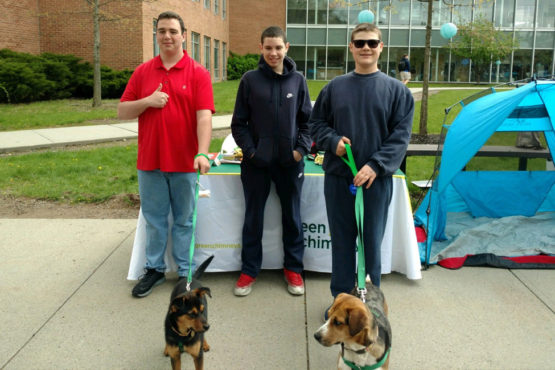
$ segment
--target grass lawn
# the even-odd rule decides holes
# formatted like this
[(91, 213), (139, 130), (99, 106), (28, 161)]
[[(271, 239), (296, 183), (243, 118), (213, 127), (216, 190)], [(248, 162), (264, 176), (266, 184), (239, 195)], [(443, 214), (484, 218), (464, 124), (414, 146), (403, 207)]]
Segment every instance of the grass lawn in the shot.
[(105, 147), (91, 150), (55, 151), (0, 157), (0, 194), (69, 202), (102, 202), (117, 194), (138, 193), (136, 164), (137, 144), (124, 146)]
[(103, 100), (103, 105), (98, 108), (92, 108), (92, 99), (88, 100), (81, 100), (66, 99), (62, 100), (47, 101), (24, 104), (0, 104), (0, 131), (5, 131), (64, 126), (73, 126), (81, 124), (87, 121), (94, 121), (98, 124), (97, 120), (114, 120), (117, 116), (117, 100), (111, 99)]
[[(138, 193), (135, 167), (137, 151), (137, 144), (132, 144), (125, 146), (102, 147), (93, 149), (57, 150), (25, 154), (0, 156), (0, 194), (72, 202), (101, 202), (117, 194)], [(73, 125), (93, 120), (114, 119), (117, 100), (105, 100), (102, 109), (90, 109), (90, 101), (63, 100), (59, 101), (11, 105), (0, 105), (0, 126), (2, 130), (44, 127), (63, 121), (65, 125)], [(476, 91), (483, 90), (479, 88), (475, 90), (444, 90), (429, 97), (428, 133), (434, 134), (440, 133), (444, 118), (444, 109)], [(407, 165), (407, 183), (414, 202), (418, 199), (420, 190), (410, 183), (413, 180), (424, 180), (431, 176), (434, 165), (434, 157), (409, 157)], [(213, 85), (217, 112), (229, 115), (233, 109), (238, 81), (231, 81)], [(469, 165), (469, 169), (476, 168), (517, 169), (518, 159), (484, 158), (476, 158)], [(516, 139), (514, 134), (497, 135), (487, 143), (491, 145), (514, 145)], [(320, 81), (309, 81), (310, 96), (314, 100), (326, 82)], [(545, 160), (536, 159), (529, 161), (529, 169), (545, 169)], [(216, 138), (211, 143), (210, 152), (216, 152), (220, 150), (224, 138)], [(418, 133), (420, 102), (416, 102), (416, 106), (413, 132)], [(447, 124), (455, 117), (460, 107), (455, 106)]]
[[(92, 108), (92, 99), (86, 100), (65, 99), (65, 100), (48, 101), (23, 104), (0, 104), (0, 131), (44, 128), (48, 127), (71, 126), (82, 124), (97, 124), (102, 120), (109, 121), (117, 119), (117, 109), (118, 99), (103, 99), (101, 107)], [(216, 115), (232, 114), (234, 108), (237, 89), (239, 84), (238, 80), (217, 83), (213, 84)], [(444, 101), (439, 102), (444, 108), (456, 102), (460, 97), (470, 95), (469, 89), (457, 92), (449, 91), (450, 95), (446, 93)], [(315, 101), (321, 89), (326, 85), (328, 81), (308, 81), (311, 99)], [(421, 85), (411, 84), (410, 87), (421, 87)], [(419, 117), (416, 113), (414, 117)], [(478, 90), (484, 89), (480, 87)]]

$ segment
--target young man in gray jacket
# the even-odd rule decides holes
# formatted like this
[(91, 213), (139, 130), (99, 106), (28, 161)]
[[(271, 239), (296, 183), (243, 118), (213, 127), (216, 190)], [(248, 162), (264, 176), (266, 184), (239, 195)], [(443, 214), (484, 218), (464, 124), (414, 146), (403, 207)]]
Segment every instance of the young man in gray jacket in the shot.
[(303, 270), (304, 242), (300, 212), (300, 201), (302, 185), (304, 180), (304, 165), (303, 158), (310, 150), (311, 140), (307, 123), (311, 112), (311, 103), (305, 78), (296, 70), (295, 63), (286, 54), (289, 44), (283, 31), (278, 27), (269, 27), (262, 33), (260, 46), (261, 54), (258, 69), (247, 72), (242, 78), (239, 87), (231, 127), (234, 140), (242, 150), (241, 177), (244, 193), (246, 209), (242, 237), (242, 270), (234, 290), (236, 296), (246, 296), (251, 292), (252, 286), (260, 270), (262, 262), (262, 244), (264, 207), (273, 181), (280, 200), (282, 213), (284, 256), (284, 273), (289, 292), (294, 295), (304, 295), (304, 285), (301, 274)]
[[(383, 48), (380, 30), (373, 24), (363, 23), (356, 26), (352, 32), (349, 47), (355, 61), (355, 70), (345, 75), (337, 77), (324, 87), (317, 99), (309, 122), (312, 136), (318, 148), (325, 151), (323, 166), (325, 173), (324, 191), (332, 244), (332, 273), (330, 285), (332, 296), (352, 290), (355, 285), (356, 273), (356, 247), (357, 229), (355, 217), (355, 198), (349, 189), (350, 185), (363, 188), (364, 208), (363, 240), (365, 255), (365, 267), (374, 285), (379, 286), (381, 277), (381, 256), (380, 249), (387, 219), (388, 209), (392, 194), (392, 175), (399, 167), (406, 151), (410, 139), (414, 107), (414, 100), (408, 88), (399, 81), (384, 74), (378, 68), (378, 60)], [(349, 167), (341, 159), (346, 153), (346, 142), (351, 146), (358, 173), (354, 177)]]

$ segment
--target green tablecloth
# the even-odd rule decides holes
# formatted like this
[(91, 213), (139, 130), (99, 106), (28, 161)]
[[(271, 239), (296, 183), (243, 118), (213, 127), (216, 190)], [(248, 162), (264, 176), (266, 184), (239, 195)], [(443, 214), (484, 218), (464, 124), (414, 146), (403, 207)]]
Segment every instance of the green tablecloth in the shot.
[[(224, 163), (219, 166), (212, 166), (210, 170), (209, 174), (240, 174), (240, 164), (232, 164)], [(314, 164), (314, 161), (305, 158), (305, 174), (316, 175), (323, 175), (324, 173), (321, 166)]]
[[(225, 163), (218, 166), (212, 166), (208, 174), (240, 174), (240, 164), (229, 164)], [(314, 164), (314, 161), (305, 158), (305, 175), (323, 175), (324, 173), (322, 166)], [(400, 176), (404, 177), (403, 171), (397, 170), (394, 176)]]

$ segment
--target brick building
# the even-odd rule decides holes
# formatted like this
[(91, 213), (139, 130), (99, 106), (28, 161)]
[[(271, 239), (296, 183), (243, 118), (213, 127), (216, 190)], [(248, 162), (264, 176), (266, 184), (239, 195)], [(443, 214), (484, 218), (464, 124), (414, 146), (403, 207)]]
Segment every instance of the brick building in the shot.
[[(285, 29), (286, 2), (259, 0), (117, 0), (100, 6), (101, 63), (115, 69), (133, 69), (141, 63), (158, 54), (155, 36), (155, 20), (158, 14), (167, 10), (173, 10), (183, 17), (186, 28), (186, 49), (189, 55), (209, 69), (215, 82), (225, 79), (227, 57), (230, 51), (241, 54), (258, 52), (259, 36), (263, 29), (270, 25), (278, 25)], [(48, 52), (60, 54), (72, 54), (89, 62), (93, 61), (93, 8), (86, 0), (20, 0), (16, 1), (1, 1), (0, 6), (0, 33), (5, 36), (0, 41), (0, 48), (6, 48), (16, 51), (37, 54)]]
[[(154, 38), (154, 20), (161, 11), (174, 10), (182, 16), (187, 27), (185, 48), (190, 55), (210, 70), (215, 82), (226, 78), (225, 66), (229, 52), (240, 54), (257, 53), (260, 34), (266, 26), (277, 25), (286, 30), (291, 47), (288, 52), (307, 79), (329, 79), (352, 70), (355, 66), (347, 47), (350, 32), (357, 22), (358, 12), (371, 9), (375, 15), (375, 22), (382, 30), (384, 45), (380, 67), (383, 72), (395, 77), (400, 55), (409, 54), (413, 71), (413, 82), (422, 80), (427, 3), (415, 0), (346, 1), (324, 0), (114, 0), (101, 7), (101, 14), (105, 20), (101, 24), (101, 63), (116, 69), (132, 68), (158, 54)], [(452, 8), (440, 1), (435, 4), (432, 32), (432, 62), (430, 80), (441, 82), (505, 82), (536, 76), (545, 77), (555, 74), (555, 0), (494, 0), (482, 3), (468, 0), (449, 0), (468, 6)], [(92, 62), (93, 36), (92, 10), (86, 0), (5, 0), (0, 2), (0, 47), (23, 52), (72, 54)], [(446, 47), (447, 41), (440, 36), (440, 26), (447, 21), (463, 25), (480, 17), (486, 17), (498, 28), (519, 41), (519, 48), (502, 60), (493, 61), (484, 75), (477, 76), (478, 71), (468, 59), (456, 56)]]

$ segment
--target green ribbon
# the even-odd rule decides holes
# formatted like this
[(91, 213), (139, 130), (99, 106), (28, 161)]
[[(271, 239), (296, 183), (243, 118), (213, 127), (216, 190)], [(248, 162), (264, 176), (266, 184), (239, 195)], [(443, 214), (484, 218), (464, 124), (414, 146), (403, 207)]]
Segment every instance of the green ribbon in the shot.
[[(365, 289), (366, 282), (365, 261), (363, 238), (364, 203), (363, 200), (363, 191), (362, 186), (358, 186), (356, 191), (355, 204), (355, 212), (358, 234), (357, 246), (358, 256), (358, 271), (357, 273), (358, 289)], [(345, 143), (345, 147), (347, 154), (347, 159), (340, 157), (350, 168), (353, 176), (356, 176), (358, 172), (351, 148), (349, 144)]]

